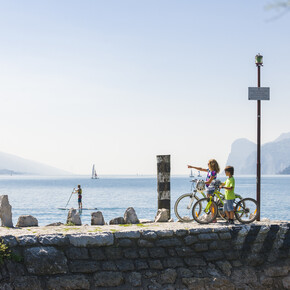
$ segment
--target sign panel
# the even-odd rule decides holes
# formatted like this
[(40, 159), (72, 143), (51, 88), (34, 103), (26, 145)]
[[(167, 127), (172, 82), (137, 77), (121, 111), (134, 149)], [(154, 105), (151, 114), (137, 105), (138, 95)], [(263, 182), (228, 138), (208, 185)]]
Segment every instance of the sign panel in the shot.
[(251, 100), (270, 100), (270, 88), (268, 87), (259, 87), (261, 88), (255, 87), (249, 87), (248, 90), (248, 99)]

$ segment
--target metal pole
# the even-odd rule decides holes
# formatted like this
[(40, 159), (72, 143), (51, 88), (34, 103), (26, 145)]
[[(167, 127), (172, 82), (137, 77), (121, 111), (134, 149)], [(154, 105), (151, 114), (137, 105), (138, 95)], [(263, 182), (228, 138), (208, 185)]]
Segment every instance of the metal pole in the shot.
[[(260, 211), (261, 207), (260, 206), (261, 202), (260, 198), (261, 188), (261, 102), (259, 99), (257, 102), (257, 179), (256, 194), (256, 198), (258, 205), (258, 212), (257, 221), (260, 221)], [(260, 87), (260, 71), (261, 65), (259, 64), (257, 65), (258, 73), (258, 82), (257, 86)]]
[(171, 170), (170, 161), (170, 155), (158, 155), (157, 158), (157, 181), (158, 203), (158, 209), (162, 209), (163, 208), (168, 210), (169, 216), (169, 220), (170, 218), (170, 198), (171, 200), (170, 193), (170, 168)]

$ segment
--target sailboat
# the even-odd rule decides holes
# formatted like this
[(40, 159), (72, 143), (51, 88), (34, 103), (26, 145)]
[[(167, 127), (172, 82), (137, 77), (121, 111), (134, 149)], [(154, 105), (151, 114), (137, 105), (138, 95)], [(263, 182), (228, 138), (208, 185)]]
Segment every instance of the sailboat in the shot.
[(90, 178), (95, 179), (99, 179), (99, 178), (96, 172), (95, 165), (94, 163), (92, 170), (92, 177)]
[(194, 177), (193, 173), (192, 169), (189, 177), (192, 178)]
[(198, 171), (198, 176), (196, 177), (201, 177), (200, 171)]

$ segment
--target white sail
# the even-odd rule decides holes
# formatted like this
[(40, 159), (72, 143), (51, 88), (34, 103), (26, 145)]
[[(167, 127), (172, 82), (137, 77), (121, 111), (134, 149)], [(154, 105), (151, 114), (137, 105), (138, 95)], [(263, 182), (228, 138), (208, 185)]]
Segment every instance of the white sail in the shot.
[(92, 178), (94, 178), (95, 174), (95, 165), (93, 165), (92, 172)]

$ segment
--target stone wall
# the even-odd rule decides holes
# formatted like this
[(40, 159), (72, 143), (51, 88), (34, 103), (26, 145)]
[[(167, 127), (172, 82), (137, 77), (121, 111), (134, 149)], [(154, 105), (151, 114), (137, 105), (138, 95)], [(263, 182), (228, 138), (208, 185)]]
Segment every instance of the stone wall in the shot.
[(214, 228), (202, 227), (193, 229), (161, 230), (150, 230), (130, 231), (83, 234), (60, 234), (37, 236), (33, 235), (19, 236), (2, 236), (3, 241), (8, 244), (14, 253), (23, 257), (23, 262), (15, 262), (7, 259), (1, 267), (0, 278), (0, 289), (154, 289), (290, 289), (290, 223), (268, 225), (236, 226), (231, 227), (219, 226)]

